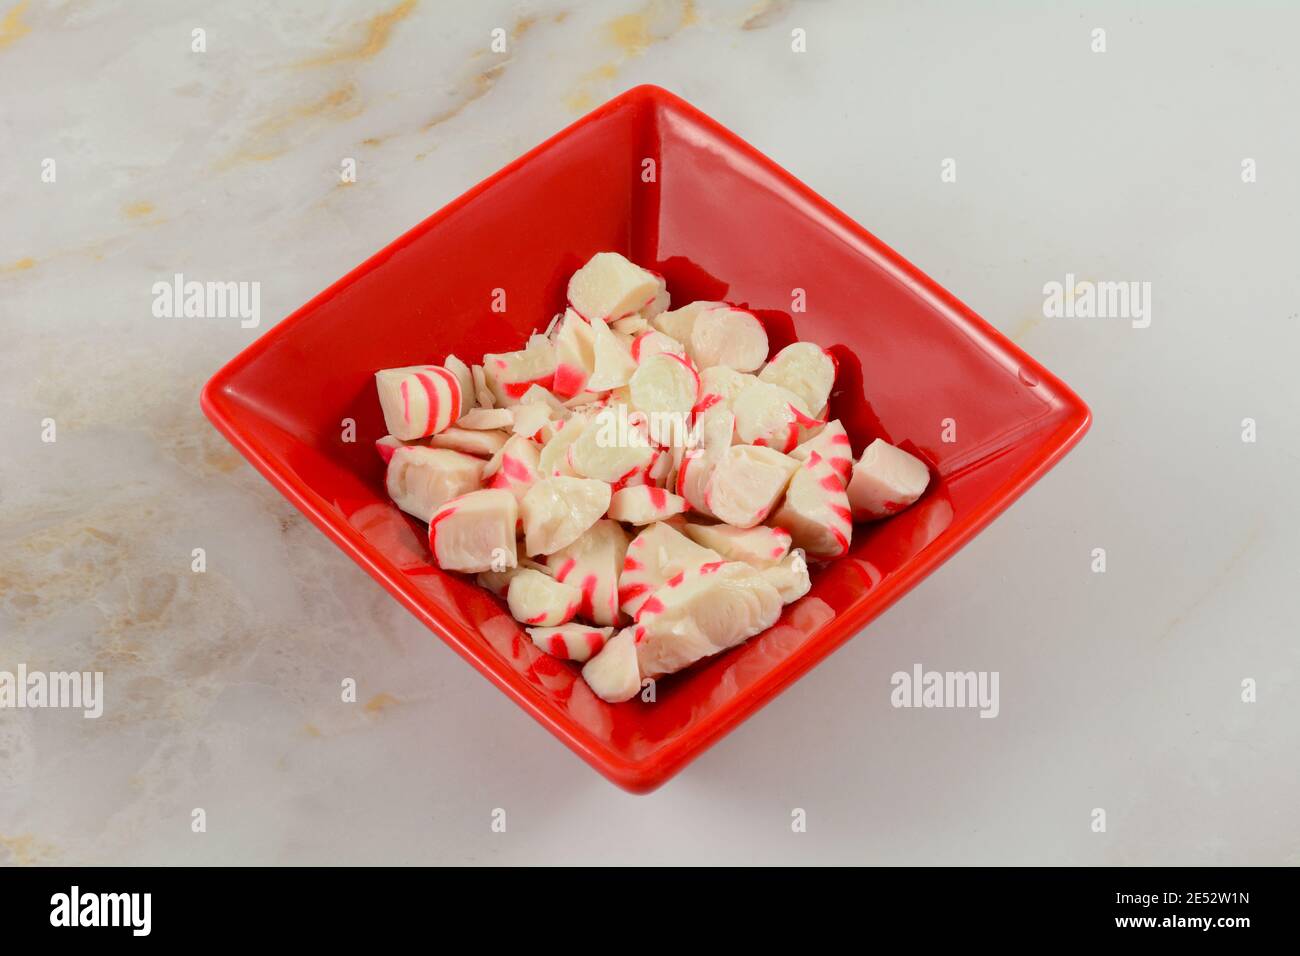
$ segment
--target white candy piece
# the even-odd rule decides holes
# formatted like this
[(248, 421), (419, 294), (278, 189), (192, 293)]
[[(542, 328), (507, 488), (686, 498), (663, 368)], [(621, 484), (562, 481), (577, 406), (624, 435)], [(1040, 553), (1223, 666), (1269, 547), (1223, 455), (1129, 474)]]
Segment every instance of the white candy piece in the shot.
[(641, 362), (629, 383), (629, 394), (631, 407), (646, 416), (650, 435), (656, 443), (664, 445), (681, 443), (674, 440), (674, 435), (684, 435), (690, 415), (698, 396), (700, 379), (689, 360), (677, 354), (668, 352), (655, 355)]
[[(574, 542), (604, 515), (609, 505), (611, 494), (609, 485), (603, 481), (566, 477), (551, 477), (535, 482), (519, 503), (525, 536), (525, 550), (528, 555), (550, 554)], [(502, 491), (514, 504), (515, 498), (507, 492)]]
[(674, 454), (680, 454), (684, 449), (678, 447), (668, 450), (662, 450), (656, 457), (647, 473), (647, 484), (667, 490), (670, 486), (670, 476), (674, 468)]
[(502, 448), (499, 460), (489, 483), (489, 487), (509, 490), (519, 501), (540, 477), (539, 462), (540, 457), (538, 447), (527, 439), (517, 435), (511, 437)]
[(503, 458), (505, 445), (493, 455), (485, 462), (482, 477), (485, 484), (498, 473)]
[(584, 428), (581, 434), (567, 449), (568, 462), (575, 472), (583, 477), (602, 481), (620, 487), (645, 483), (647, 474), (659, 452), (650, 442), (645, 427), (630, 417), (626, 406), (610, 406), (600, 411)]
[(789, 604), (807, 594), (811, 587), (811, 581), (807, 562), (802, 552), (796, 550), (784, 558), (780, 563), (761, 570), (760, 575), (777, 589), (784, 604)]
[(815, 436), (803, 442), (790, 452), (790, 457), (800, 461), (812, 460), (814, 465), (823, 460), (847, 487), (854, 465), (849, 438), (842, 423), (837, 419), (829, 422), (817, 432)]
[(664, 353), (671, 353), (686, 358), (686, 348), (675, 339), (659, 331), (649, 328), (635, 335), (631, 343), (630, 350), (633, 360), (639, 364), (656, 355)]
[(664, 520), (687, 511), (686, 500), (651, 484), (623, 488), (612, 495), (608, 516), (614, 520), (640, 526)]
[(619, 623), (619, 581), (629, 544), (628, 535), (616, 521), (600, 520), (574, 542), (550, 555), (546, 561), (556, 580), (573, 584), (580, 592), (580, 602), (576, 613), (585, 620), (602, 625), (615, 625)]
[(632, 357), (629, 342), (614, 332), (599, 318), (593, 318), (591, 322), (594, 338), (593, 344), (594, 368), (586, 383), (586, 389), (595, 392), (607, 391), (626, 385), (638, 365)]
[(386, 489), (390, 497), (401, 510), (427, 523), (439, 507), (451, 500), (479, 488), (483, 464), (482, 460), (451, 450), (414, 446), (402, 446), (393, 451), (386, 472)]
[(532, 384), (521, 396), (519, 404), (524, 405), (539, 404), (547, 408), (556, 416), (565, 417), (572, 411), (548, 389), (537, 384)]
[(732, 445), (719, 459), (705, 488), (705, 504), (711, 514), (723, 521), (738, 528), (751, 528), (764, 520), (784, 492), (799, 465), (796, 461), (773, 449), (754, 445)]
[(676, 493), (685, 499), (692, 510), (713, 517), (707, 506), (705, 498), (708, 482), (717, 463), (731, 446), (735, 430), (735, 416), (729, 411), (722, 409), (715, 412), (709, 411), (698, 424), (698, 444), (684, 453), (679, 466), (676, 483)]
[(391, 435), (386, 435), (375, 441), (375, 449), (382, 461), (386, 464), (390, 461), (397, 448), (412, 446), (417, 447), (428, 447), (427, 439), (417, 439), (409, 441), (403, 441)]
[(573, 585), (561, 582), (544, 573), (529, 569), (521, 569), (509, 582), (507, 593), (507, 605), (512, 616), (519, 622), (527, 625), (556, 626), (569, 622), (577, 612), (580, 600), (580, 592)]
[(759, 379), (723, 365), (715, 365), (699, 373), (699, 396), (692, 411), (695, 419), (695, 428), (704, 433), (718, 419), (731, 414), (732, 434), (728, 441), (735, 442), (739, 440), (736, 434), (735, 405), (736, 399), (749, 383)]
[(585, 389), (564, 402), (565, 408), (572, 410), (584, 409), (597, 403), (607, 402), (612, 392), (596, 393)]
[(801, 421), (814, 422), (801, 407), (802, 399), (787, 389), (760, 380), (746, 384), (733, 401), (736, 418), (736, 436), (741, 443), (768, 446), (785, 453), (796, 447)]
[(730, 648), (770, 627), (778, 618), (783, 604), (780, 593), (758, 570), (738, 561), (704, 565), (668, 582), (645, 603), (637, 619), (638, 635), (636, 650), (641, 675), (651, 677), (676, 672), (703, 658)]
[(523, 556), (519, 554), (516, 542), (516, 565), (498, 571), (490, 570), (478, 573), (475, 582), (497, 596), (504, 599), (507, 594), (510, 581), (522, 570), (533, 563)]
[(510, 429), (514, 421), (514, 416), (510, 408), (474, 408), (461, 417), (455, 424), (455, 428), (472, 431)]
[(814, 463), (810, 457), (799, 468), (791, 480), (782, 505), (772, 516), (772, 523), (789, 531), (796, 546), (803, 549), (808, 556), (823, 560), (839, 557), (848, 551), (852, 533), (852, 522), (848, 496), (841, 481), (825, 461)]
[(640, 317), (647, 321), (651, 320), (663, 313), (668, 309), (671, 303), (671, 297), (665, 279), (661, 276), (656, 274), (659, 285), (656, 293), (649, 303), (642, 308), (639, 313)]
[(828, 422), (828, 418), (829, 406), (824, 406), (820, 414), (816, 415), (814, 420), (819, 423), (809, 426), (801, 426), (798, 439), (799, 445), (805, 444), (822, 433), (826, 429)]
[(638, 336), (650, 328), (649, 321), (639, 312), (615, 320), (609, 323), (610, 328), (616, 333), (630, 337), (634, 340)]
[(540, 439), (551, 424), (556, 414), (554, 410), (549, 404), (538, 401), (522, 402), (511, 409), (514, 419), (511, 430), (515, 435), (536, 440)]
[(539, 471), (542, 477), (582, 477), (569, 463), (568, 451), (570, 447), (582, 434), (588, 424), (585, 419), (576, 416), (558, 424), (552, 436), (543, 446), (539, 459)]
[(805, 409), (821, 409), (827, 404), (836, 376), (836, 362), (826, 350), (810, 342), (795, 342), (778, 352), (759, 374), (760, 380), (782, 387), (802, 398)]
[(515, 532), (518, 516), (517, 501), (511, 493), (499, 489), (484, 489), (465, 494), (442, 505), (429, 520), (429, 544), (436, 563), (441, 569), (473, 573), (510, 568), (517, 563)]
[(536, 384), (548, 389), (552, 386), (556, 369), (556, 352), (550, 341), (540, 335), (534, 335), (529, 341), (525, 349), (507, 353), (484, 355), (483, 369), (486, 381), (492, 391), (495, 406), (510, 406), (516, 404), (532, 385)]
[(517, 565), (500, 571), (490, 571), (481, 572), (476, 575), (476, 582), (483, 587), (502, 599), (506, 598), (511, 580), (523, 570), (531, 570), (550, 575), (547, 567), (517, 553)]
[(692, 328), (688, 351), (697, 366), (703, 368), (725, 365), (741, 372), (751, 372), (760, 368), (767, 359), (769, 347), (767, 333), (757, 318), (750, 312), (728, 306), (699, 312)]
[(526, 629), (534, 644), (548, 654), (562, 659), (585, 662), (600, 651), (614, 632), (612, 627), (598, 628), (576, 622), (559, 626), (545, 627), (530, 627)]
[(635, 617), (653, 593), (675, 575), (707, 564), (722, 561), (720, 555), (708, 548), (700, 546), (666, 523), (656, 523), (646, 528), (632, 541), (627, 550), (619, 583), (619, 599), (623, 611)]
[(475, 383), (471, 368), (454, 354), (448, 354), (443, 364), (446, 369), (456, 376), (460, 387), (462, 403), (461, 415), (462, 417), (477, 405)]
[(688, 536), (697, 543), (716, 552), (728, 561), (742, 561), (760, 569), (775, 566), (787, 556), (792, 545), (791, 535), (782, 528), (761, 526), (742, 529), (725, 524), (715, 525), (704, 525), (687, 523), (683, 529)]
[(615, 392), (595, 393), (585, 390), (564, 403), (565, 407), (570, 411), (571, 415), (586, 420), (591, 418), (610, 403)]
[(474, 395), (478, 407), (486, 409), (495, 408), (495, 397), (488, 383), (482, 365), (473, 365), (471, 370), (474, 388)]
[(489, 571), (477, 573), (475, 580), (477, 584), (499, 597), (504, 599), (508, 591), (509, 584), (513, 577), (523, 569), (517, 566), (500, 572)]
[(829, 422), (829, 404), (821, 408), (820, 412), (810, 420), (800, 420), (798, 443), (802, 444), (808, 442), (822, 433), (826, 428)]
[(566, 399), (581, 393), (595, 367), (594, 343), (595, 333), (592, 325), (571, 309), (566, 309), (554, 338), (554, 344), (557, 362), (553, 386), (555, 394)]
[(685, 346), (689, 344), (695, 322), (699, 314), (707, 310), (726, 307), (726, 303), (703, 300), (689, 303), (676, 310), (660, 313), (651, 320), (653, 327), (675, 339)]
[(854, 468), (848, 486), (848, 500), (854, 520), (870, 520), (895, 514), (912, 504), (923, 494), (929, 483), (929, 469), (923, 461), (881, 439), (877, 439), (867, 446)]
[(485, 457), (492, 457), (505, 445), (508, 436), (503, 432), (497, 431), (468, 430), (455, 427), (450, 427), (430, 437), (429, 442), (430, 447), (451, 449), (473, 455)]
[(747, 385), (758, 380), (755, 376), (737, 371), (727, 366), (715, 366), (699, 371), (700, 379), (699, 395), (695, 411), (699, 415), (719, 407), (734, 411), (734, 401)]
[(608, 703), (618, 703), (629, 700), (637, 695), (641, 688), (641, 676), (638, 665), (638, 658), (633, 629), (625, 628), (609, 640), (599, 652), (582, 667), (582, 676), (593, 692)]
[[(667, 450), (667, 455), (661, 457), (657, 463), (659, 465), (666, 460), (667, 464), (666, 473), (661, 481), (653, 482), (667, 490), (676, 490), (679, 471), (687, 450), (686, 442), (679, 443), (674, 441)], [(657, 469), (652, 469), (652, 481), (654, 478), (654, 473)]]
[(452, 372), (438, 366), (426, 365), (382, 370), (375, 374), (377, 391), (388, 433), (401, 440), (412, 440), (440, 432), (462, 415), (462, 403), (459, 380)]
[(631, 314), (652, 303), (659, 292), (660, 282), (658, 277), (615, 252), (599, 252), (571, 276), (568, 286), (568, 302), (575, 311), (588, 320), (599, 319), (607, 322)]

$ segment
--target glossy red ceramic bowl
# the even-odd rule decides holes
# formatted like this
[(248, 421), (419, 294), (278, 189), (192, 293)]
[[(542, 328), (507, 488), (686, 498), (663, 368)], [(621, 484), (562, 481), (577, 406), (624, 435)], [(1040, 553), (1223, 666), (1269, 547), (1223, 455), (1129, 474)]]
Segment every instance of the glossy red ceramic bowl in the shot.
[[(596, 769), (625, 789), (642, 792), (655, 788), (871, 621), (980, 531), (1081, 438), (1089, 423), (1089, 410), (1060, 381), (914, 267), (771, 161), (675, 95), (644, 85), (621, 95), (529, 152), (408, 232), (271, 329), (214, 376), (202, 393), (203, 411), (234, 446), (333, 541), (494, 684)], [(593, 252), (613, 249), (665, 275), (675, 303), (721, 298), (751, 309), (766, 323), (773, 351), (797, 339), (829, 347), (840, 366), (831, 412), (846, 424), (856, 454), (876, 436), (900, 445), (929, 462), (935, 479), (920, 503), (888, 521), (856, 527), (849, 555), (816, 572), (810, 594), (786, 608), (777, 625), (748, 643), (659, 682), (656, 701), (607, 705), (589, 691), (576, 668), (537, 650), (499, 601), (464, 577), (432, 566), (424, 526), (389, 503), (373, 439), (385, 434), (372, 376), (377, 369), (515, 349), (563, 307), (567, 279)], [(339, 424), (355, 418), (358, 440), (345, 444)], [(507, 313), (490, 311), (495, 289), (506, 290)], [(794, 311), (795, 289), (803, 289), (807, 311)]]

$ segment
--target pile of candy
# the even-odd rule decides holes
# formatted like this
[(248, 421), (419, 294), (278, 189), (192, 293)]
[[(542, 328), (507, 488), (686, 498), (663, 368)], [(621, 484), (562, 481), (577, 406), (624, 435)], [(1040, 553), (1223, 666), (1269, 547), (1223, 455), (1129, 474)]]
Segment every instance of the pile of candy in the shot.
[(809, 591), (808, 561), (829, 561), (848, 551), (854, 522), (886, 518), (916, 501), (930, 482), (927, 465), (912, 455), (877, 438), (855, 462), (844, 426), (826, 418), (837, 367), (829, 353), (812, 343), (794, 342), (768, 360), (768, 334), (753, 314), (724, 302), (696, 301), (672, 311), (665, 281), (615, 252), (595, 254), (568, 282), (568, 308), (517, 352), (488, 354), (472, 367), (451, 354), (441, 363), (378, 371), (375, 381), (389, 434), (375, 442), (387, 464), (386, 491), (400, 509), (429, 524), (430, 549), (439, 568), (468, 573), (501, 598), (543, 651), (584, 664), (582, 674), (597, 696), (614, 703), (636, 696), (645, 678), (671, 673), (756, 635), (774, 624), (783, 607)]

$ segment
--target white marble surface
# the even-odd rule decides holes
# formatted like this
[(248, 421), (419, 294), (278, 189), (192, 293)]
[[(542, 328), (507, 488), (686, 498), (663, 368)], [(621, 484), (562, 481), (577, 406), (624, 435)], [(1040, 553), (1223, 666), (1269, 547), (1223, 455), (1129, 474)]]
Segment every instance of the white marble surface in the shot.
[[(208, 863), (443, 862), (1300, 863), (1297, 676), (1300, 291), (1296, 263), (1300, 128), (1294, 123), (1299, 12), (1267, 4), (1010, 4), (680, 3), (136, 3), (0, 1), (0, 669), (103, 669), (109, 701), (98, 722), (64, 711), (0, 711), (0, 863)], [(1069, 382), (1091, 403), (1096, 421), (1084, 444), (1000, 520), (876, 624), (655, 794), (634, 798), (607, 784), (434, 638), (256, 476), (200, 417), (196, 392), (210, 374), (276, 320), (442, 204), (607, 97), (642, 81), (668, 86), (737, 131), (901, 251)], [(263, 328), (152, 317), (150, 285), (174, 273), (262, 282)], [(1001, 715), (891, 709), (887, 675), (913, 665), (1001, 672)], [(1066, 275), (1153, 283), (1153, 324), (1042, 318), (1042, 286)], [(360, 703), (338, 702), (340, 674), (358, 679)], [(339, 161), (358, 158), (359, 182), (338, 185)], [(494, 26), (511, 36), (507, 55), (487, 50)], [(190, 573), (191, 548), (207, 549), (209, 572)], [(1092, 548), (1107, 548), (1108, 573), (1090, 572)], [(192, 28), (207, 29), (207, 53), (190, 52)], [(1239, 440), (1244, 417), (1258, 419), (1258, 442)], [(1107, 53), (1089, 51), (1093, 27), (1107, 30)], [(957, 183), (939, 181), (943, 158), (957, 159)], [(793, 28), (807, 30), (808, 53), (790, 52)], [(1092, 808), (1107, 809), (1107, 833), (1090, 831)], [(192, 808), (207, 810), (207, 833), (191, 833)], [(1241, 182), (1242, 158), (1257, 160), (1258, 182)], [(794, 807), (807, 810), (808, 832), (790, 832)], [(1242, 679), (1257, 680), (1258, 702), (1240, 701)], [(43, 158), (57, 159), (57, 182), (40, 181)], [(45, 417), (57, 420), (57, 442), (40, 441)], [(489, 828), (496, 807), (508, 811), (505, 834)]]

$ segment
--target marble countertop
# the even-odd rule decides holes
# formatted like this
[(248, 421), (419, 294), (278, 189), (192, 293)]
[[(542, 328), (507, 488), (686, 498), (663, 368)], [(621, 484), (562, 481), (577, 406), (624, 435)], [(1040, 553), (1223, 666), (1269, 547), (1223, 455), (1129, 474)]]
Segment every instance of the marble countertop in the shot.
[[(0, 667), (104, 672), (103, 717), (65, 710), (0, 709), (0, 863), (664, 863), (668, 862), (1214, 864), (1300, 863), (1297, 587), (1300, 308), (1295, 224), (1300, 203), (1300, 130), (1294, 122), (1299, 14), (1261, 5), (1011, 4), (803, 2), (241, 3), (0, 2)], [(424, 629), (271, 489), (200, 416), (197, 390), (221, 364), (326, 285), (452, 198), (605, 99), (643, 81), (665, 85), (729, 126), (883, 238), (1070, 383), (1091, 404), (1096, 422), (1081, 446), (997, 522), (881, 619), (656, 793), (635, 798), (607, 784)], [(261, 282), (261, 327), (154, 317), (151, 285), (176, 273)], [(1000, 672), (1000, 716), (891, 707), (889, 674), (914, 666)], [(1150, 282), (1151, 324), (1044, 316), (1044, 285), (1066, 279)], [(340, 674), (356, 678), (357, 703), (340, 702)], [(356, 183), (339, 181), (343, 159), (356, 159)], [(207, 572), (192, 572), (192, 549), (204, 548)]]

